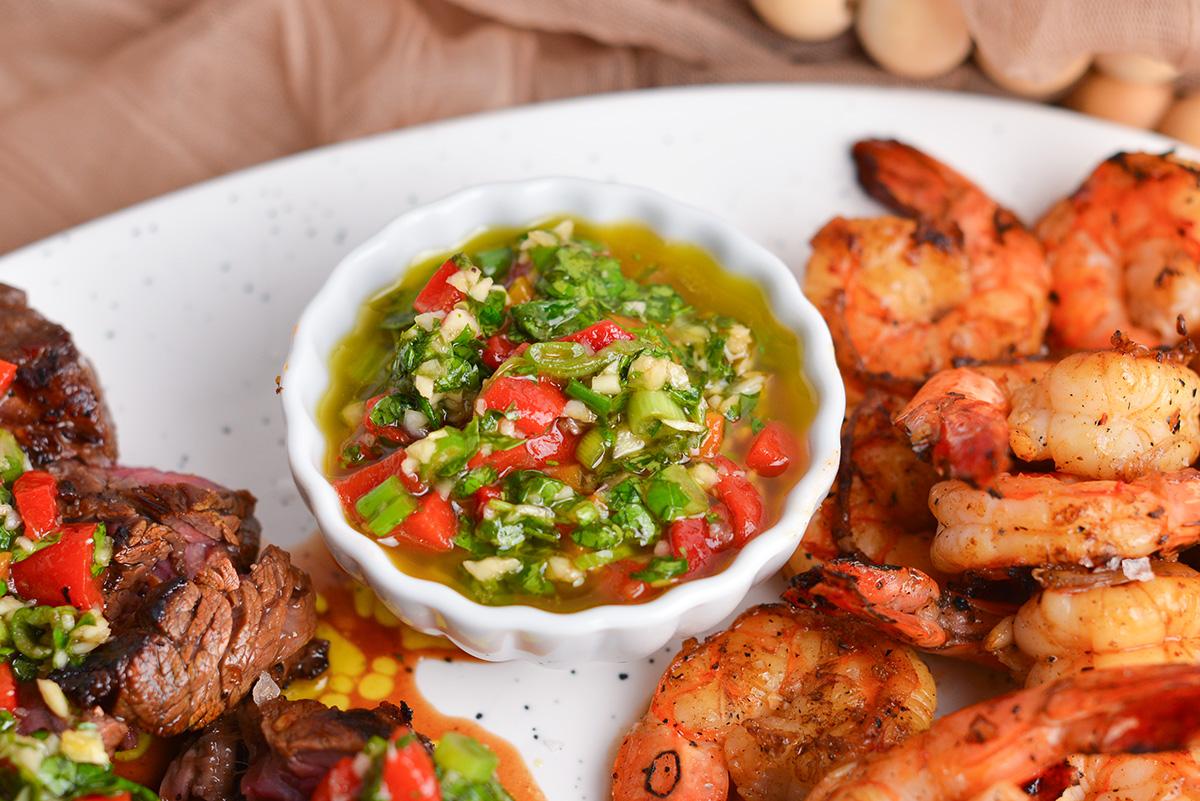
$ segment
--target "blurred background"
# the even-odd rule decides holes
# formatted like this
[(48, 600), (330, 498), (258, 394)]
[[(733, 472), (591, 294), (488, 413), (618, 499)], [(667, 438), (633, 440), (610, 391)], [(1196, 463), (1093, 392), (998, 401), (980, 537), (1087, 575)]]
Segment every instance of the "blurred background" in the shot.
[(560, 98), (657, 86), (741, 82), (817, 82), (904, 86), (1003, 95), (1062, 106), (1200, 145), (1200, 2), (1189, 0), (569, 0), (0, 0), (0, 254), (132, 203), (240, 168), (328, 143), (474, 112)]

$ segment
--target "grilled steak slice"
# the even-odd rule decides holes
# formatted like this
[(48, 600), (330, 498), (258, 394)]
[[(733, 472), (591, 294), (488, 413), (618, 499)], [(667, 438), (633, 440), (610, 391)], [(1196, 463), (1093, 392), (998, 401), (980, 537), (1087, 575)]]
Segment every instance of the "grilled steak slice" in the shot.
[(411, 710), (384, 702), (375, 709), (338, 710), (310, 700), (291, 701), (279, 697), (259, 704), (246, 700), (235, 714), (221, 719), (214, 735), (208, 730), (170, 765), (159, 790), (163, 801), (307, 801), (321, 778), (339, 759), (359, 753), (373, 735), (386, 738), (398, 727), (411, 724)]
[(407, 707), (399, 708), (385, 702), (373, 710), (355, 709), (344, 711), (327, 707), (315, 701), (290, 701), (278, 698), (258, 706), (246, 704), (238, 713), (250, 751), (250, 765), (241, 781), (241, 790), (247, 801), (307, 801), (320, 780), (336, 762), (344, 757), (358, 753), (372, 736), (388, 738), (397, 727), (411, 725), (411, 712)]
[(117, 447), (114, 428), (104, 403), (93, 371), (76, 349), (68, 332), (60, 326), (47, 320), (27, 305), (25, 292), (0, 283), (0, 358), (18, 366), (11, 395), (0, 404), (0, 427), (12, 432), (35, 466), (42, 467), (64, 459), (76, 458), (92, 464), (109, 464), (117, 458)]
[(113, 558), (103, 577), (106, 616), (115, 627), (125, 626), (139, 607), (147, 590), (181, 576), (194, 579), (206, 567), (228, 558), (238, 573), (248, 572), (258, 551), (261, 527), (253, 515), (256, 499), (248, 492), (230, 490), (198, 477), (142, 468), (100, 467), (64, 461), (52, 469), (59, 481), (59, 507), (66, 521), (103, 521), (113, 542)]
[(286, 552), (269, 545), (247, 574), (240, 575), (227, 557), (203, 569), (193, 580), (181, 575), (152, 588), (133, 620), (133, 625), (91, 653), (82, 663), (53, 672), (51, 676), (73, 700), (85, 708), (98, 704), (122, 719), (135, 723), (143, 730), (165, 737), (201, 728), (236, 706), (260, 675), (304, 649), (316, 629), (315, 595), (308, 575), (291, 565)]
[(246, 750), (236, 714), (228, 714), (206, 727), (198, 739), (176, 757), (169, 766), (164, 776), (159, 793), (163, 801), (183, 801), (188, 798), (197, 801), (237, 801), (243, 797), (238, 788), (240, 777), (246, 766)]

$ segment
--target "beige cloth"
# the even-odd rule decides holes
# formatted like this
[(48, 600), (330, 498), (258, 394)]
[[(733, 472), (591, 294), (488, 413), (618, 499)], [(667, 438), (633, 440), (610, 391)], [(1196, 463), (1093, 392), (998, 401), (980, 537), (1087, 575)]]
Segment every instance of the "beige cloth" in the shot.
[[(0, 253), (149, 197), (248, 165), (330, 142), (481, 110), (589, 93), (678, 84), (759, 81), (903, 83), (870, 65), (850, 33), (826, 43), (799, 43), (777, 34), (760, 22), (745, 0), (0, 0)], [(997, 62), (1037, 71), (1103, 47), (1154, 52), (1192, 69), (1199, 61), (1193, 3), (1062, 0), (961, 0), (976, 37)], [(968, 64), (925, 86), (989, 92), (1000, 91)], [(1102, 16), (1077, 10), (1099, 4), (1124, 18), (1119, 32), (1104, 26)]]

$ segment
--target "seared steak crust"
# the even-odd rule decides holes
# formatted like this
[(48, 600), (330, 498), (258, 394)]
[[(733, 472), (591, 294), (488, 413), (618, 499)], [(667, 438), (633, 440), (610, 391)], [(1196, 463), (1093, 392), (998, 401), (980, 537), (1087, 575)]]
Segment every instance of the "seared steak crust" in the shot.
[(113, 541), (113, 558), (103, 577), (106, 616), (116, 627), (124, 626), (139, 607), (147, 590), (178, 577), (196, 578), (203, 569), (229, 559), (237, 573), (248, 572), (258, 550), (261, 526), (253, 514), (256, 502), (250, 492), (230, 490), (194, 476), (139, 469), (90, 466), (67, 461), (53, 468), (59, 481), (59, 503), (64, 519), (79, 521), (102, 521)]
[(193, 579), (181, 575), (151, 589), (131, 626), (92, 653), (80, 665), (56, 671), (50, 675), (80, 706), (100, 705), (149, 732), (166, 737), (202, 727), (237, 705), (262, 672), (290, 659), (308, 643), (316, 628), (315, 596), (308, 575), (291, 565), (286, 552), (269, 545), (247, 574), (239, 574), (228, 557), (206, 567)]
[(0, 283), (0, 358), (18, 366), (11, 394), (0, 407), (0, 427), (12, 432), (35, 466), (42, 467), (64, 459), (76, 458), (92, 464), (109, 464), (117, 458), (117, 448), (113, 424), (101, 397), (98, 383), (92, 370), (76, 349), (68, 332), (27, 306), (25, 292)]

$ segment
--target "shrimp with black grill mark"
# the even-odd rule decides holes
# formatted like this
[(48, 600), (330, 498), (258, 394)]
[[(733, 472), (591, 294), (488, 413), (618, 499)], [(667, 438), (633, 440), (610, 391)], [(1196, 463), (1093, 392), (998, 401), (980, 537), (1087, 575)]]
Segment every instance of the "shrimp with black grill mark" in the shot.
[(961, 360), (987, 361), (1033, 354), (1041, 348), (1049, 316), (1050, 275), (1040, 243), (1014, 216), (962, 176), (916, 149), (894, 141), (868, 140), (855, 144), (854, 151), (860, 182), (871, 195), (904, 217), (830, 221), (813, 239), (813, 253), (805, 273), (804, 291), (829, 323), (842, 369), (869, 379), (918, 383)]
[(932, 677), (915, 652), (854, 621), (776, 604), (748, 609), (729, 628), (702, 641), (688, 640), (660, 681), (646, 715), (624, 739), (613, 768), (613, 801), (719, 801), (729, 796), (731, 784), (745, 801), (801, 798), (828, 770), (862, 755), (887, 748), (929, 725), (937, 702)]
[(1051, 339), (1062, 348), (1103, 349), (1117, 330), (1146, 345), (1155, 346), (1180, 340), (1175, 321), (1181, 316), (1192, 321), (1200, 317), (1200, 167), (1173, 154), (1119, 153), (1100, 164), (1073, 195), (1058, 202), (1036, 226), (1052, 274)]
[(931, 727), (881, 753), (871, 755), (828, 773), (807, 797), (807, 801), (953, 801), (980, 798), (1019, 798), (1019, 788), (1074, 754), (1117, 754), (1173, 751), (1200, 745), (1200, 667), (1176, 664), (1094, 671), (1000, 696), (939, 718)]
[(930, 493), (930, 504), (939, 526), (931, 547), (931, 561), (939, 570), (954, 575), (969, 571), (1002, 571), (1015, 566), (1103, 566), (1114, 560), (1175, 553), (1200, 541), (1200, 471), (1190, 468), (1170, 473), (1152, 473), (1128, 482), (1117, 480), (1087, 480), (1065, 474), (1000, 474), (987, 488), (978, 488), (956, 479), (935, 484)]

